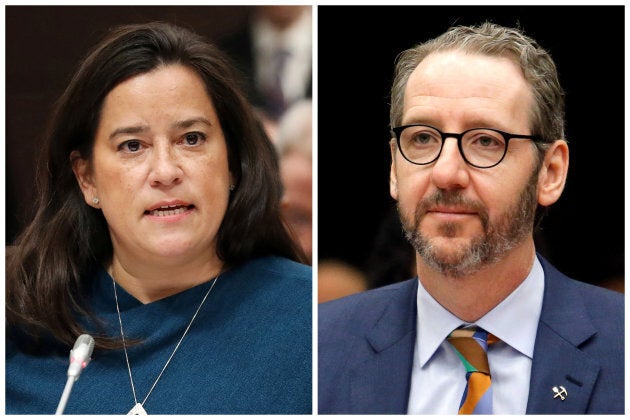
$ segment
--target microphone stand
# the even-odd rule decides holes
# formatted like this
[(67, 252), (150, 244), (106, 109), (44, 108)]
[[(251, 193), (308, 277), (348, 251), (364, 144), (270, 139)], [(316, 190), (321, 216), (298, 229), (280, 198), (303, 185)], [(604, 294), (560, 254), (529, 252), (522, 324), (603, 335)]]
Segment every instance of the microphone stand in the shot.
[(69, 398), (73, 385), (76, 380), (73, 376), (68, 376), (67, 381), (56, 411), (55, 415), (61, 415), (65, 409), (65, 407)]
[(70, 352), (70, 363), (67, 374), (68, 378), (61, 397), (55, 415), (62, 415), (70, 395), (72, 387), (79, 377), (82, 371), (87, 365), (90, 362), (95, 343), (93, 337), (87, 334), (82, 334), (76, 340), (73, 348)]

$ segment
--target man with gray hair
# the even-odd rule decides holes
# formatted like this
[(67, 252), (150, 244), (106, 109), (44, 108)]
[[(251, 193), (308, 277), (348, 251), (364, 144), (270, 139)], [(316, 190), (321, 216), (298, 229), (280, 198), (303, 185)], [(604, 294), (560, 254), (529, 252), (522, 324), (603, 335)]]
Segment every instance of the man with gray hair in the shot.
[(403, 230), (416, 252), (417, 278), (320, 305), (319, 317), (319, 413), (498, 414), (622, 414), (624, 410), (624, 316), (623, 295), (565, 277), (536, 251), (532, 234), (545, 209), (557, 201), (563, 192), (569, 164), (569, 148), (564, 136), (564, 96), (552, 57), (522, 31), (489, 23), (473, 27), (453, 27), (441, 36), (403, 52), (397, 61), (391, 95), (391, 149), (390, 194), (395, 199)]

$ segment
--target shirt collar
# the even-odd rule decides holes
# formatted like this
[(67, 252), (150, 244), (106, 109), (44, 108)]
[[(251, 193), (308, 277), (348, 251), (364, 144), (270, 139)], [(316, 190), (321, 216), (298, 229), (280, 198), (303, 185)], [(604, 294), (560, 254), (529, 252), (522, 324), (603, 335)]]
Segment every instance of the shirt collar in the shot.
[[(544, 289), (544, 272), (538, 258), (535, 258), (533, 266), (525, 280), (507, 297), (494, 308), (476, 322), (478, 326), (488, 331), (521, 353), (532, 358), (535, 340), (542, 304)], [(419, 281), (417, 296), (417, 304), (418, 310), (416, 347), (421, 367), (427, 363), (451, 331), (463, 324), (467, 324), (439, 304), (423, 287)]]

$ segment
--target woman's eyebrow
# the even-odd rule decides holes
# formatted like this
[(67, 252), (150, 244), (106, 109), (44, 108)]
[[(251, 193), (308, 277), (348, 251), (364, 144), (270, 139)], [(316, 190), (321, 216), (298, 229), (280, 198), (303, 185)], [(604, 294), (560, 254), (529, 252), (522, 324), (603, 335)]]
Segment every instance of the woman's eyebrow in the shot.
[(136, 134), (149, 131), (149, 127), (145, 125), (138, 125), (136, 126), (132, 126), (122, 127), (118, 128), (111, 132), (110, 136), (109, 134), (109, 139), (111, 140), (117, 136), (123, 134)]
[(174, 128), (187, 128), (192, 126), (198, 123), (201, 123), (209, 126), (213, 126), (213, 124), (207, 119), (203, 117), (194, 117), (196, 118), (184, 119), (186, 120), (177, 121), (171, 125)]
[[(130, 126), (120, 127), (113, 130), (109, 136), (110, 140), (120, 135), (127, 134), (136, 134), (150, 131), (150, 127), (146, 125), (136, 125), (134, 126)], [(194, 118), (177, 121), (171, 125), (174, 128), (187, 128), (199, 123), (201, 123), (210, 126), (214, 125), (207, 119), (203, 117), (196, 117)]]

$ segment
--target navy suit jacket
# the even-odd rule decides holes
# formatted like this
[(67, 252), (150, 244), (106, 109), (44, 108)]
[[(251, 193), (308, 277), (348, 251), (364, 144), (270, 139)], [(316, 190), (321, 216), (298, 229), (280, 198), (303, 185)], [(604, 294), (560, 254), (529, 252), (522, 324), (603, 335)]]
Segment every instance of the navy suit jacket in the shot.
[[(545, 274), (545, 291), (533, 356), (527, 414), (624, 414), (624, 311), (622, 294), (570, 279), (561, 273), (539, 255)], [(418, 279), (414, 279), (322, 304), (319, 308), (319, 347), (318, 380), (319, 414), (404, 414), (407, 410), (416, 333)], [(553, 386), (564, 386), (567, 392), (566, 399), (554, 398)]]

